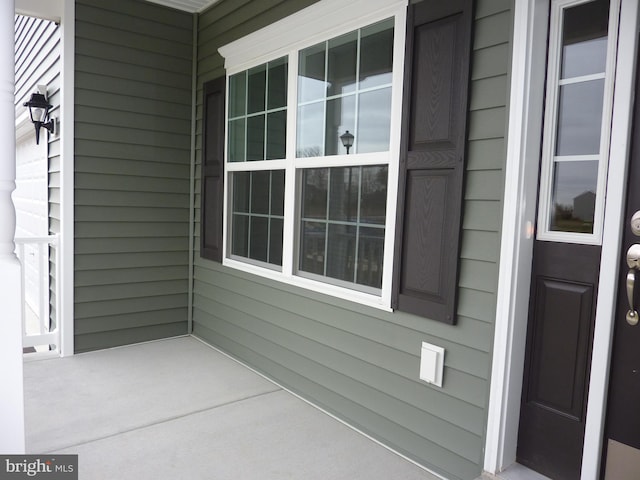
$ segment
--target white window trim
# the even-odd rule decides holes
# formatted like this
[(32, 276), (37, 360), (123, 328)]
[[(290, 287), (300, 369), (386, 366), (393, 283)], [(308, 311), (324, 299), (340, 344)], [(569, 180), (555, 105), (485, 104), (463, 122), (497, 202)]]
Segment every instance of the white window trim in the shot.
[[(602, 243), (607, 173), (609, 159), (610, 141), (609, 131), (613, 106), (614, 73), (617, 43), (617, 33), (609, 30), (607, 42), (607, 60), (604, 74), (587, 75), (569, 82), (559, 79), (560, 64), (562, 51), (561, 46), (562, 21), (564, 17), (563, 13), (566, 9), (590, 2), (592, 0), (560, 0), (552, 4), (550, 14), (548, 69), (546, 89), (547, 93), (544, 123), (538, 219), (537, 240), (569, 243), (598, 245)], [(559, 86), (578, 80), (582, 81), (592, 78), (605, 78), (601, 130), (600, 152), (596, 155), (583, 155), (575, 160), (599, 160), (593, 230), (591, 234), (549, 230), (552, 203), (551, 194), (553, 186), (553, 174), (556, 157), (554, 153), (556, 147)], [(572, 161), (571, 157), (562, 155), (563, 161)], [(608, 27), (612, 27), (611, 18)]]
[(296, 51), (395, 15), (406, 17), (406, 7), (409, 0), (352, 0), (347, 2), (343, 0), (323, 0), (311, 6), (224, 46), (219, 48), (219, 52), (225, 60), (225, 68), (230, 75), (291, 53), (294, 45)]
[[(407, 0), (357, 0), (346, 2), (339, 0), (325, 0), (218, 49), (224, 58), (228, 84), (231, 75), (284, 56), (288, 56), (287, 159), (255, 162), (225, 162), (223, 237), (223, 265), (263, 277), (391, 312), (391, 299), (393, 272), (393, 261), (401, 131), (402, 98)], [(390, 143), (388, 152), (350, 155), (348, 165), (344, 156), (304, 158), (304, 168), (388, 164), (388, 180), (382, 286), (380, 296), (300, 276), (295, 273), (296, 264), (298, 219), (296, 199), (297, 183), (288, 179), (296, 178), (302, 160), (295, 158), (296, 136), (291, 134), (297, 124), (297, 90), (298, 52), (307, 47), (391, 17), (394, 18), (394, 49), (392, 85)], [(229, 173), (235, 171), (278, 169), (285, 168), (285, 211), (282, 271), (229, 258)], [(225, 160), (228, 145), (225, 132)], [(225, 111), (225, 124), (228, 115)]]

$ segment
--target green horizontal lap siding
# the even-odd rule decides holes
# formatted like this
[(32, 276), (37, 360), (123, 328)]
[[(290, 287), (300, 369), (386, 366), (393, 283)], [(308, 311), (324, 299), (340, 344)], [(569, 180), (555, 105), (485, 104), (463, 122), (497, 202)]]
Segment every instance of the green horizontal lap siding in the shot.
[[(496, 304), (505, 148), (506, 112), (510, 55), (511, 0), (478, 0), (476, 13), (470, 105), (468, 155), (461, 252), (457, 325), (453, 326), (398, 312), (389, 313), (234, 270), (196, 256), (194, 274), (194, 333), (233, 355), (377, 439), (447, 478), (474, 479), (481, 473)], [(200, 136), (202, 123), (202, 83), (225, 74), (217, 48), (265, 25), (263, 18), (267, 2), (270, 22), (312, 2), (242, 1), (222, 1), (199, 17), (197, 131)], [(444, 388), (436, 388), (418, 380), (421, 341), (445, 347)], [(196, 238), (199, 231), (201, 137), (196, 143)]]
[(81, 0), (76, 3), (75, 87), (75, 267), (74, 282), (76, 351), (86, 351), (187, 333), (189, 187), (190, 169), (191, 89), (193, 20), (191, 15), (138, 0)]
[[(16, 116), (24, 110), (23, 103), (29, 100), (31, 94), (37, 92), (37, 85), (47, 85), (48, 101), (52, 106), (51, 113), (52, 117), (60, 117), (61, 47), (60, 28), (54, 22), (16, 14), (15, 21), (15, 104)], [(48, 224), (49, 234), (60, 234), (60, 139), (59, 135), (50, 135), (41, 129), (41, 141), (48, 141)], [(51, 247), (49, 262), (49, 310), (52, 325), (58, 324), (56, 305), (56, 247)]]

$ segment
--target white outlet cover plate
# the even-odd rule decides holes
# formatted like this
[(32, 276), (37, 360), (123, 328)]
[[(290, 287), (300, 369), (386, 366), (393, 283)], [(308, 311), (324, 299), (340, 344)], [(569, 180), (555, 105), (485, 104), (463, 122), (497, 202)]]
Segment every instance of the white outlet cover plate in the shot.
[(424, 342), (422, 342), (420, 368), (420, 379), (435, 386), (442, 387), (443, 381), (444, 353), (445, 352), (444, 348)]

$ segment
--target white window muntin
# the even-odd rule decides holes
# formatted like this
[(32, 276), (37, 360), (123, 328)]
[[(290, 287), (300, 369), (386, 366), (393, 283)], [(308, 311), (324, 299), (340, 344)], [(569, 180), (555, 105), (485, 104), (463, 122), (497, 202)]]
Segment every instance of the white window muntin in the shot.
[[(540, 188), (538, 204), (537, 240), (596, 245), (601, 244), (602, 237), (606, 182), (610, 142), (609, 130), (612, 107), (617, 32), (615, 15), (610, 15), (607, 36), (605, 72), (572, 77), (565, 79), (560, 78), (564, 13), (567, 9), (589, 3), (593, 0), (558, 0), (551, 3), (549, 45), (542, 153)], [(604, 79), (602, 115), (600, 133), (600, 149), (596, 155), (555, 155), (556, 149), (559, 107), (559, 94), (561, 86), (583, 83)], [(593, 233), (582, 233), (550, 230), (555, 166), (562, 162), (576, 162), (579, 161), (598, 161)]]
[[(325, 0), (301, 12), (317, 34), (300, 27), (300, 15), (294, 15), (220, 49), (226, 59), (227, 71), (227, 93), (230, 76), (284, 56), (288, 57), (288, 79), (286, 159), (245, 162), (225, 162), (225, 177), (224, 190), (225, 206), (224, 213), (223, 264), (250, 273), (374, 307), (390, 310), (395, 229), (395, 225), (402, 100), (402, 94), (407, 1), (371, 0), (358, 0), (346, 4), (332, 0)], [(372, 153), (295, 158), (296, 145), (298, 52), (304, 48), (383, 20), (389, 18), (394, 18), (393, 62), (389, 151)], [(299, 197), (300, 191), (297, 184), (300, 170), (304, 168), (357, 166), (362, 165), (388, 165), (388, 178), (382, 287), (379, 293), (372, 293), (342, 286), (325, 277), (321, 281), (296, 274), (298, 250)], [(230, 173), (237, 171), (272, 170), (285, 169), (285, 195), (283, 257), (281, 271), (258, 263), (230, 257), (229, 252)], [(296, 42), (292, 42), (285, 48), (268, 48), (269, 52), (261, 52), (264, 48), (251, 49), (250, 40), (262, 42), (272, 34), (268, 32), (290, 32), (285, 37), (290, 37), (296, 33), (303, 35)], [(352, 16), (343, 16), (349, 20), (336, 25), (335, 7), (348, 12), (353, 10)], [(228, 154), (228, 129), (225, 129), (225, 159)], [(247, 51), (254, 51), (253, 62), (247, 57)], [(318, 7), (324, 14), (313, 14), (314, 7)], [(234, 63), (233, 51), (240, 53)], [(228, 121), (228, 101), (225, 125)]]

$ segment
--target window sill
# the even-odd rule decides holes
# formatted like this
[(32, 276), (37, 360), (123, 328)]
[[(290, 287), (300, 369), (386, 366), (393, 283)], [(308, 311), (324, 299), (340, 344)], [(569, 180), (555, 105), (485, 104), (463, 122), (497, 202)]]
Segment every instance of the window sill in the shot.
[(387, 312), (392, 312), (393, 310), (390, 305), (390, 299), (386, 299), (384, 293), (380, 296), (374, 295), (329, 284), (298, 276), (285, 274), (280, 272), (249, 264), (226, 257), (223, 261), (223, 265), (228, 267), (261, 277), (266, 278), (288, 285), (301, 288), (322, 294), (381, 310)]

